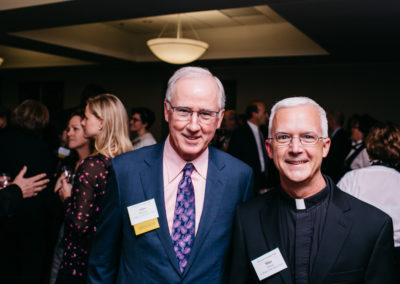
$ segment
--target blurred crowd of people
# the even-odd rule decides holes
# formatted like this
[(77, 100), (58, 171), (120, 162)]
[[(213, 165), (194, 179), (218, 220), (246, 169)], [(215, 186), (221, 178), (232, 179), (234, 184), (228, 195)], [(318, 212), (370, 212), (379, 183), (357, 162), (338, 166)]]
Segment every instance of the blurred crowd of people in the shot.
[[(129, 118), (124, 106), (117, 96), (108, 94), (101, 87), (91, 86), (82, 93), (81, 105), (57, 115), (52, 125), (57, 134), (45, 132), (51, 120), (46, 106), (35, 100), (25, 100), (11, 112), (4, 108), (0, 108), (0, 184), (3, 188), (0, 192), (0, 272), (2, 283), (86, 283), (88, 259), (93, 235), (96, 231), (100, 208), (106, 188), (110, 161), (117, 155), (157, 143), (150, 130), (155, 120), (155, 113), (146, 107), (136, 107), (131, 110)], [(327, 113), (331, 143), (330, 150), (322, 165), (322, 173), (330, 176), (339, 188), (362, 200), (379, 208), (393, 218), (397, 259), (400, 260), (400, 200), (398, 192), (400, 181), (400, 129), (398, 125), (376, 121), (369, 115), (354, 115), (349, 118), (346, 127), (343, 114), (337, 110)], [(234, 110), (225, 110), (221, 125), (210, 144), (234, 156), (252, 167), (254, 176), (254, 195), (261, 195), (279, 186), (279, 174), (265, 147), (265, 141), (271, 137), (268, 132), (269, 114), (266, 104), (260, 100), (248, 104), (244, 115), (240, 115)]]
[[(96, 230), (99, 208), (106, 188), (109, 161), (119, 154), (157, 143), (148, 130), (154, 121), (154, 113), (148, 108), (132, 108), (130, 120), (122, 102), (115, 95), (105, 94), (102, 88), (91, 85), (82, 94), (83, 100), (80, 105), (55, 115), (54, 121), (50, 121), (50, 115), (46, 106), (35, 100), (25, 100), (11, 112), (2, 107), (0, 111), (0, 188), (0, 251), (0, 267), (2, 283), (86, 283), (88, 256), (93, 234)], [(54, 143), (56, 135), (58, 143)], [(50, 135), (49, 128), (53, 131)]]

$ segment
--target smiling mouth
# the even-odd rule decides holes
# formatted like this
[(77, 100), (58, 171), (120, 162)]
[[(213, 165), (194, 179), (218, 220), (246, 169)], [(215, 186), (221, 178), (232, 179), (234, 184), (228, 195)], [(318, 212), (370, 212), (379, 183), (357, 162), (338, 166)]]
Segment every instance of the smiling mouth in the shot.
[(307, 163), (308, 161), (303, 160), (299, 161), (296, 161), (286, 160), (286, 163), (294, 165), (299, 165)]
[(195, 141), (199, 139), (201, 137), (192, 136), (182, 135), (186, 138), (185, 139), (192, 141)]

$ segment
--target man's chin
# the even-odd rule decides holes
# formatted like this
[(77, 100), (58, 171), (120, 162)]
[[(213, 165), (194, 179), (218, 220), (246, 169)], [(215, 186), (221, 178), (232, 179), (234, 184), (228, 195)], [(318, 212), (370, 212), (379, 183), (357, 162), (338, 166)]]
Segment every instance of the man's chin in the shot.
[(181, 150), (183, 150), (182, 153), (183, 158), (188, 161), (190, 160), (194, 160), (195, 159), (203, 153), (205, 149), (201, 149), (199, 145), (185, 145), (184, 149)]
[(301, 183), (305, 181), (309, 178), (309, 175), (305, 173), (292, 173), (290, 174), (285, 176), (285, 178), (288, 182), (293, 183)]

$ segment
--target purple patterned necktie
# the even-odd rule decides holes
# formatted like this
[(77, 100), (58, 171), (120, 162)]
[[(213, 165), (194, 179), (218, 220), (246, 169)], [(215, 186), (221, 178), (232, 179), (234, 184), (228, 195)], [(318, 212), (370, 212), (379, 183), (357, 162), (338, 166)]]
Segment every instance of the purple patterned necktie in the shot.
[(172, 232), (172, 240), (179, 265), (181, 273), (183, 273), (188, 261), (194, 241), (195, 235), (195, 195), (191, 177), (194, 167), (192, 163), (185, 164), (183, 171), (183, 176), (178, 186)]

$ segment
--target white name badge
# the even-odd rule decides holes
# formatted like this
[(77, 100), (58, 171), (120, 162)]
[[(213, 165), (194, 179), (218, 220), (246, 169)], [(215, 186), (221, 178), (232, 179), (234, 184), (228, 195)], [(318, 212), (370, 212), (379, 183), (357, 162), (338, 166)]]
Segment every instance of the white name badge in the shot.
[(287, 268), (287, 266), (283, 258), (279, 249), (280, 248), (276, 248), (261, 256), (251, 261), (252, 264), (255, 270), (260, 281), (264, 280), (266, 278)]
[(130, 217), (131, 225), (135, 225), (149, 220), (154, 219), (159, 217), (158, 211), (156, 206), (154, 198), (140, 203), (135, 204), (131, 206), (127, 207), (129, 216)]

